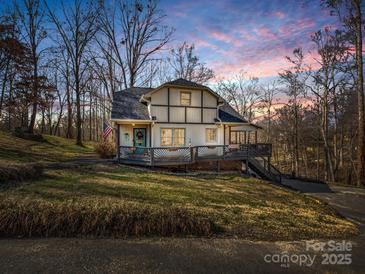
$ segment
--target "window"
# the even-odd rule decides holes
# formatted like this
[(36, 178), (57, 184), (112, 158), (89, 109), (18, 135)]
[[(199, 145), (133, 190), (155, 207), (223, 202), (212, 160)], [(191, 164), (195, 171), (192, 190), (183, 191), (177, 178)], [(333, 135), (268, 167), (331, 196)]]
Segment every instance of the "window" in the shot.
[(183, 128), (162, 128), (161, 131), (161, 146), (184, 146), (185, 144), (185, 129)]
[(235, 131), (231, 131), (230, 142), (232, 144), (238, 144), (239, 140), (237, 140), (237, 132)]
[(191, 104), (191, 93), (189, 92), (181, 92), (180, 95), (180, 104), (186, 106), (190, 106)]
[(217, 140), (217, 129), (213, 128), (207, 128), (206, 131), (206, 142), (209, 143), (216, 142)]

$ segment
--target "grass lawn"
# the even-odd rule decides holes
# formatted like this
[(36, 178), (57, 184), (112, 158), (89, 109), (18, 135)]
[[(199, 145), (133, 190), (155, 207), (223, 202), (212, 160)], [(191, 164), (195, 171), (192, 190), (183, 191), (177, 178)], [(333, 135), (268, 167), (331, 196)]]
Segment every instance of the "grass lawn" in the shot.
[[(256, 240), (291, 240), (321, 238), (344, 238), (356, 235), (357, 229), (355, 225), (339, 216), (329, 207), (317, 199), (276, 187), (255, 179), (247, 179), (234, 175), (188, 177), (169, 175), (116, 165), (105, 165), (99, 164), (87, 168), (68, 170), (50, 170), (46, 172), (46, 177), (38, 181), (32, 181), (0, 192), (0, 235), (78, 236), (119, 237), (152, 235), (167, 236), (184, 234), (236, 236), (240, 238)], [(70, 153), (80, 153), (76, 150)]]
[(59, 162), (71, 160), (81, 156), (93, 153), (93, 143), (89, 142), (85, 142), (85, 147), (82, 147), (75, 145), (75, 140), (71, 140), (55, 136), (43, 135), (47, 142), (39, 142), (27, 140), (15, 137), (15, 136), (8, 132), (0, 131), (0, 164), (37, 162)]

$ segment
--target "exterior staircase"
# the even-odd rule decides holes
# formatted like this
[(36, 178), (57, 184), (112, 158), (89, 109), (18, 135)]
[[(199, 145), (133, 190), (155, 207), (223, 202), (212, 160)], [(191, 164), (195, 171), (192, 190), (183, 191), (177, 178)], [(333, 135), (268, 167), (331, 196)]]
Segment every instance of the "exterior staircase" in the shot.
[(272, 181), (277, 183), (281, 183), (282, 177), (282, 176), (281, 172), (277, 169), (269, 162), (264, 158), (262, 157), (256, 158), (258, 157), (254, 158), (250, 158), (247, 160), (248, 164), (248, 168), (250, 169), (263, 179), (266, 180)]

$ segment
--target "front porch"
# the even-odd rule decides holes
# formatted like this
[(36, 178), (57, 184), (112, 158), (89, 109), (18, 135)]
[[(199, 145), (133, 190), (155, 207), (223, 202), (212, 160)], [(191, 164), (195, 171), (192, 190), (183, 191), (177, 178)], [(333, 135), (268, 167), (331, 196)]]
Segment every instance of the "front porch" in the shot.
[(123, 163), (151, 166), (181, 165), (188, 164), (192, 164), (196, 162), (203, 161), (239, 160), (242, 161), (251, 158), (262, 157), (266, 157), (270, 158), (272, 150), (271, 144), (258, 143), (256, 144), (239, 144), (223, 145), (201, 146), (175, 147), (152, 147), (130, 146), (119, 146), (118, 155), (118, 160)]

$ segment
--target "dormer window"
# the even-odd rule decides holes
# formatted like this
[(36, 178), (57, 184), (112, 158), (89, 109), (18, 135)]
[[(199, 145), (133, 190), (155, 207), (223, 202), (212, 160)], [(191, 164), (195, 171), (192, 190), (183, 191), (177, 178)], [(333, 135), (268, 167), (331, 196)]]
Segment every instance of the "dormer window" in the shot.
[(180, 104), (184, 106), (190, 106), (191, 104), (191, 92), (181, 92), (180, 95)]

